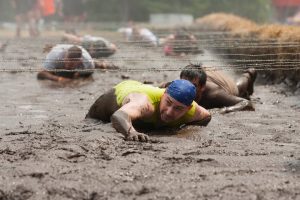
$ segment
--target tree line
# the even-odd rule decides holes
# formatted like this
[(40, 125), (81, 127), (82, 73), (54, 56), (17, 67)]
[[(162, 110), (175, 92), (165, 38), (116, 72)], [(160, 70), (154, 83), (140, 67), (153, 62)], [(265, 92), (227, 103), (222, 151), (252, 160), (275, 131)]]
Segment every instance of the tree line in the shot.
[[(194, 16), (194, 18), (198, 18), (213, 12), (224, 12), (231, 13), (252, 19), (257, 22), (264, 22), (269, 20), (272, 12), (271, 0), (108, 0), (85, 0), (86, 2), (85, 8), (87, 15), (87, 20), (92, 21), (109, 21), (119, 22), (130, 20), (144, 22), (148, 21), (151, 13), (179, 13), (190, 14)], [(10, 0), (0, 0), (0, 21), (10, 21), (14, 20), (14, 12), (10, 4)], [(58, 16), (56, 19), (59, 20)]]

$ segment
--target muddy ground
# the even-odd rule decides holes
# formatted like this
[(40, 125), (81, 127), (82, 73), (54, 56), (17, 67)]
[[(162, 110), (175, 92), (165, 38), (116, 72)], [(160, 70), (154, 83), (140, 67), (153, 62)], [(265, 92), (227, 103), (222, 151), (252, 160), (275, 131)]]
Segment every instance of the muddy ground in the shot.
[[(208, 65), (212, 65), (209, 53), (188, 58), (165, 58), (160, 49), (146, 48), (123, 43), (121, 39), (112, 34), (110, 39), (118, 43), (120, 52), (108, 59), (123, 68), (129, 69), (115, 72), (98, 71), (93, 74), (94, 81), (87, 82), (65, 87), (45, 81), (36, 81), (36, 72), (45, 56), (41, 51), (44, 44), (59, 42), (60, 36), (42, 37), (35, 40), (23, 39), (14, 41), (11, 37), (1, 36), (1, 41), (9, 40), (9, 45), (5, 52), (1, 53), (0, 94), (0, 199), (82, 199), (86, 200), (109, 199), (247, 199), (255, 200), (274, 199), (300, 199), (300, 96), (289, 94), (284, 85), (256, 85), (252, 99), (255, 103), (256, 111), (230, 113), (225, 115), (214, 113), (212, 120), (207, 127), (186, 127), (178, 131), (173, 130), (149, 133), (154, 142), (148, 143), (128, 142), (108, 124), (84, 120), (85, 115), (91, 105), (99, 95), (127, 76), (142, 81), (147, 80), (156, 83), (171, 80), (179, 75), (179, 71), (170, 70), (186, 65), (191, 61), (203, 61)], [(2, 72), (8, 69), (23, 69), (31, 72), (12, 73)], [(163, 71), (154, 71), (150, 68), (158, 68)], [(131, 69), (141, 69), (136, 72)]]

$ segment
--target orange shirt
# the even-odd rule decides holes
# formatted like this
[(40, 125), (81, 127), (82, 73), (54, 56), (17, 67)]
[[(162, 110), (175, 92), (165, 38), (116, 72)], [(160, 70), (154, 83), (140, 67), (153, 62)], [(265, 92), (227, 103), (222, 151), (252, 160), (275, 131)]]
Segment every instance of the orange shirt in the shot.
[(54, 14), (56, 10), (55, 7), (55, 1), (53, 0), (41, 0), (41, 7), (43, 16), (47, 16), (52, 15)]

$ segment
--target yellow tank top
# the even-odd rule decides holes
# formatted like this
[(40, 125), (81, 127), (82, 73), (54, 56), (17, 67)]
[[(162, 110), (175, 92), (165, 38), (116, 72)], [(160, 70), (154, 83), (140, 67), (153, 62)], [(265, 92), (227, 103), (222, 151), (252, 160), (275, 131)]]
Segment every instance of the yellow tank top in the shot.
[(165, 89), (160, 88), (150, 85), (144, 84), (140, 82), (132, 80), (129, 80), (121, 82), (114, 87), (118, 105), (121, 106), (123, 101), (125, 97), (131, 93), (141, 93), (147, 95), (151, 103), (154, 107), (155, 112), (154, 113), (150, 118), (145, 119), (141, 119), (142, 122), (148, 123), (155, 127), (161, 127), (165, 126), (172, 127), (178, 127), (183, 124), (184, 124), (190, 120), (195, 114), (196, 108), (196, 104), (194, 101), (190, 110), (183, 116), (177, 120), (169, 123), (163, 123), (160, 119), (159, 109), (159, 105), (161, 100), (161, 98), (165, 91)]

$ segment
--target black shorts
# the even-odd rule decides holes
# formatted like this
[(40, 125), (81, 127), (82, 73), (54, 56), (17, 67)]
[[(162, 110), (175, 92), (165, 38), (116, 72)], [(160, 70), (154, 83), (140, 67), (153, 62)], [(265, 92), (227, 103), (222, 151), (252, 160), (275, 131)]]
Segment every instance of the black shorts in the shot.
[(113, 113), (119, 109), (119, 107), (117, 103), (115, 92), (115, 89), (112, 89), (108, 91), (100, 96), (94, 103), (90, 108), (88, 113), (86, 116), (86, 118), (92, 118), (100, 120), (104, 122), (110, 122), (110, 118), (113, 114)]

